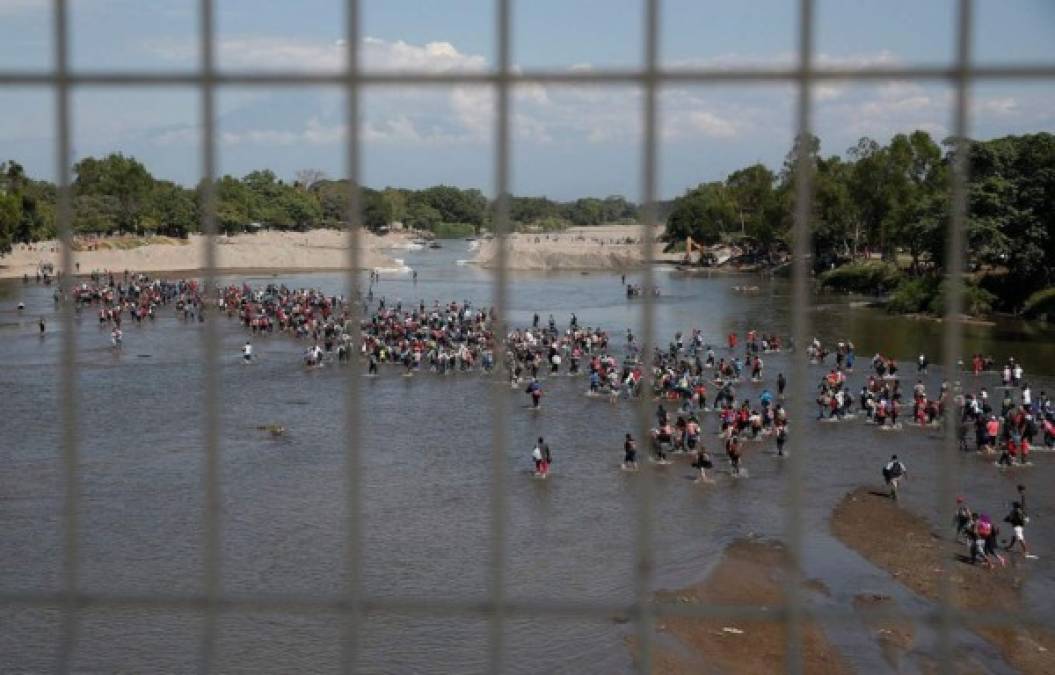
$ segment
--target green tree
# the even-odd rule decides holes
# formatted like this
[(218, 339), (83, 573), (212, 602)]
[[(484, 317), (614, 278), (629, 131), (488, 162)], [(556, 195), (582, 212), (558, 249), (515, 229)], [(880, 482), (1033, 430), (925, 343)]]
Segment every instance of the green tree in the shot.
[(89, 234), (111, 234), (121, 231), (121, 220), (123, 213), (122, 205), (119, 199), (107, 194), (83, 194), (75, 197), (73, 203), (73, 228), (75, 232)]
[(718, 242), (722, 233), (733, 230), (737, 223), (737, 212), (728, 192), (721, 182), (713, 182), (700, 185), (676, 200), (670, 215), (667, 220), (664, 239), (671, 244), (680, 243), (690, 236), (695, 240), (702, 243), (711, 244)]
[(418, 201), (412, 200), (409, 205), (406, 218), (404, 222), (406, 227), (414, 229), (430, 231), (442, 222), (442, 216), (439, 211), (423, 201)]
[(75, 178), (74, 185), (75, 195), (79, 197), (105, 197), (117, 203), (115, 229), (119, 232), (139, 232), (141, 219), (153, 187), (154, 179), (142, 164), (133, 158), (115, 152), (101, 159), (87, 157), (74, 165)]
[(812, 246), (815, 264), (818, 269), (824, 269), (839, 261), (852, 259), (856, 245), (855, 240), (857, 233), (854, 227), (856, 209), (850, 191), (850, 175), (853, 167), (836, 156), (818, 160), (814, 184), (814, 208), (811, 220)]
[(481, 192), (475, 189), (463, 190), (455, 187), (439, 185), (415, 193), (411, 201), (420, 200), (440, 213), (442, 222), (453, 223), (463, 223), (472, 225), (477, 232), (483, 226), (488, 208), (488, 202)]
[(348, 180), (324, 180), (313, 183), (311, 190), (319, 204), (322, 219), (330, 225), (345, 222), (348, 204)]
[(190, 233), (199, 230), (199, 217), (197, 204), (193, 192), (168, 181), (160, 181), (154, 184), (143, 221), (145, 229), (154, 230), (163, 235), (184, 238)]
[(864, 243), (880, 252), (884, 258), (893, 259), (893, 238), (889, 239), (883, 225), (892, 206), (887, 179), (887, 154), (880, 144), (872, 139), (863, 137), (847, 153), (852, 166), (849, 179), (849, 190), (858, 217), (854, 226), (858, 233), (858, 240), (862, 239), (862, 230)]
[(900, 245), (906, 248), (911, 257), (913, 270), (919, 272), (922, 256), (930, 253), (933, 260), (941, 257), (941, 251), (933, 251), (935, 240), (933, 228), (941, 229), (941, 218), (935, 223), (932, 216), (935, 205), (945, 200), (946, 173), (940, 149), (926, 132), (918, 131), (908, 136), (901, 134), (895, 135), (886, 151), (886, 169), (885, 174), (889, 203), (889, 207), (883, 221), (883, 230), (892, 234)]
[[(971, 180), (969, 199), (969, 244), (973, 238), (979, 260), (1007, 276), (1002, 288), (1003, 304), (1010, 309), (1017, 309), (1032, 292), (1055, 284), (1055, 183), (1055, 136), (1047, 132), (968, 143), (968, 161)], [(978, 240), (985, 241), (985, 246), (978, 246)], [(992, 237), (994, 230), (1002, 236)]]
[[(228, 234), (240, 232), (252, 221), (255, 197), (248, 187), (235, 177), (225, 175), (216, 182), (215, 189), (217, 228), (221, 231)], [(198, 205), (201, 210), (203, 193), (199, 190)]]
[(0, 254), (5, 254), (11, 251), (17, 229), (22, 217), (22, 207), (20, 198), (17, 194), (0, 191)]
[(390, 224), (396, 222), (402, 222), (406, 219), (408, 204), (408, 197), (409, 191), (390, 187), (386, 187), (381, 194), (385, 216), (387, 220), (386, 224)]
[(730, 174), (726, 180), (726, 185), (741, 228), (741, 232), (755, 238), (764, 245), (770, 245), (778, 237), (779, 219), (777, 196), (774, 189), (775, 179), (773, 172), (761, 164), (756, 164)]

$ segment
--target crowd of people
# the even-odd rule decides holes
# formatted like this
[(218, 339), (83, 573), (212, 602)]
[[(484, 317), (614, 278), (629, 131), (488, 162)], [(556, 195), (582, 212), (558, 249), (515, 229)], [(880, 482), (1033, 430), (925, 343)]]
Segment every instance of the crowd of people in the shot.
[[(643, 346), (630, 329), (618, 340), (600, 327), (582, 326), (574, 313), (562, 328), (551, 314), (545, 322), (535, 313), (529, 326), (508, 329), (498, 340), (495, 310), (464, 301), (406, 304), (373, 297), (373, 283), (366, 294), (353, 300), (316, 289), (296, 289), (273, 283), (256, 289), (246, 284), (225, 286), (207, 291), (195, 280), (166, 280), (128, 274), (94, 274), (68, 291), (55, 290), (56, 301), (71, 299), (79, 313), (90, 307), (110, 333), (112, 348), (121, 349), (124, 322), (152, 322), (163, 308), (171, 308), (182, 321), (202, 321), (211, 313), (238, 321), (249, 335), (241, 351), (242, 361), (254, 362), (253, 339), (278, 332), (305, 342), (304, 366), (317, 367), (328, 361), (345, 362), (358, 358), (365, 362), (368, 375), (377, 375), (383, 366), (398, 366), (405, 375), (504, 371), (512, 387), (523, 387), (533, 409), (542, 408), (543, 379), (565, 375), (584, 379), (587, 395), (617, 401), (648, 396), (657, 402), (656, 423), (648, 440), (649, 461), (669, 465), (672, 455), (688, 455), (698, 480), (710, 482), (715, 461), (705, 444), (705, 415), (713, 415), (717, 438), (733, 477), (745, 476), (744, 453), (747, 442), (773, 440), (776, 457), (784, 456), (789, 432), (784, 400), (787, 380), (782, 372), (766, 386), (765, 355), (790, 349), (790, 340), (754, 330), (727, 333), (725, 351), (708, 343), (701, 329), (676, 333), (665, 348)], [(959, 420), (960, 447), (967, 452), (973, 432), (974, 451), (997, 456), (998, 466), (1025, 465), (1036, 443), (1055, 450), (1055, 403), (1043, 390), (1034, 396), (1021, 364), (1010, 358), (1000, 369), (985, 355), (973, 354), (968, 372), (978, 376), (987, 371), (999, 371), (1003, 391), (1000, 401), (993, 401), (985, 386), (971, 392), (959, 382), (944, 381), (932, 395), (925, 382), (930, 360), (922, 353), (916, 360), (916, 381), (910, 390), (901, 386), (905, 376), (894, 358), (876, 352), (856, 395), (850, 383), (856, 360), (855, 346), (848, 339), (826, 345), (816, 338), (806, 348), (806, 359), (821, 366), (831, 357), (834, 363), (819, 379), (817, 401), (817, 420), (836, 421), (858, 418), (881, 429), (900, 430), (906, 422), (924, 428), (939, 426), (948, 418)], [(972, 559), (989, 565), (1000, 558), (990, 540), (999, 528), (984, 514), (967, 517), (961, 508), (958, 532), (971, 540)], [(894, 498), (907, 471), (896, 455), (882, 467), (884, 480)], [(535, 476), (546, 477), (553, 459), (549, 446), (540, 438), (532, 453)], [(639, 468), (638, 441), (628, 432), (624, 440), (622, 469), (633, 472)], [(1012, 513), (1016, 539), (1025, 551), (1023, 505), (1019, 517)], [(762, 391), (751, 397), (736, 391), (746, 380)]]

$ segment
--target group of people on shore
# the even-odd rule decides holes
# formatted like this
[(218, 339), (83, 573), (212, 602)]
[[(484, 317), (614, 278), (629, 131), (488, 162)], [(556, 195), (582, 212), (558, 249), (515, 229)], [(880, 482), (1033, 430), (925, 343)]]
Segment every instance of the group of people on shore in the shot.
[(965, 557), (971, 563), (990, 569), (1006, 565), (1007, 561), (1003, 554), (1011, 554), (1017, 549), (1027, 558), (1036, 558), (1030, 553), (1025, 534), (1025, 527), (1030, 522), (1026, 506), (1026, 488), (1024, 484), (1017, 484), (1017, 499), (1012, 502), (1010, 510), (1003, 520), (1011, 529), (1011, 537), (1000, 543), (1000, 525), (985, 513), (972, 510), (963, 497), (957, 497), (955, 514), (953, 520), (955, 528), (955, 541), (967, 544), (968, 552)]

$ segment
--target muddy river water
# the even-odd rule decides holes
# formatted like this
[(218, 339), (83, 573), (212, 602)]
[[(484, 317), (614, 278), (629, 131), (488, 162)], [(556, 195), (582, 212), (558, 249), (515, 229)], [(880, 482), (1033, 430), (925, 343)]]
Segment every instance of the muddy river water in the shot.
[[(477, 374), (399, 376), (398, 369), (383, 369), (380, 377), (362, 380), (363, 585), (370, 597), (485, 600), (488, 584), (492, 423), (507, 430), (508, 502), (506, 596), (517, 600), (633, 601), (640, 474), (619, 471), (622, 435), (634, 428), (631, 406), (585, 397), (586, 379), (565, 377), (546, 379), (542, 412), (530, 413), (523, 392)], [(80, 457), (80, 587), (89, 594), (201, 594), (203, 555), (202, 328), (163, 309), (154, 323), (126, 327), (123, 354), (112, 353), (108, 334), (88, 312), (75, 323)], [(222, 585), (226, 595), (334, 595), (343, 591), (343, 409), (348, 370), (333, 364), (307, 373), (299, 360), (304, 345), (283, 334), (255, 339), (257, 362), (245, 368), (237, 354), (246, 334), (235, 322), (221, 319)], [(6, 281), (0, 294), (0, 593), (61, 590), (63, 486), (57, 401), (61, 328), (49, 287)], [(893, 451), (904, 457), (912, 478), (904, 485), (904, 504), (946, 529), (952, 512), (936, 504), (940, 432), (913, 428), (882, 434), (860, 421), (828, 424), (806, 419), (791, 422), (804, 443), (806, 576), (822, 581), (831, 594), (817, 601), (847, 607), (862, 589), (897, 596), (910, 609), (926, 606), (832, 537), (827, 523), (833, 506), (853, 487), (878, 481), (880, 467)], [(737, 481), (720, 472), (714, 485), (694, 484), (687, 464), (654, 467), (656, 589), (681, 587), (702, 579), (731, 541), (749, 535), (780, 538), (784, 532), (786, 468), (769, 442), (749, 444), (744, 463), (751, 477)], [(660, 269), (655, 326), (661, 340), (698, 327), (715, 346), (731, 331), (789, 332), (791, 308), (787, 281), (736, 277), (699, 278)], [(74, 668), (86, 672), (190, 672), (198, 665), (203, 619), (191, 612), (87, 609), (80, 614)], [(332, 614), (230, 614), (219, 618), (216, 671), (256, 673), (329, 672), (339, 667), (341, 624)], [(364, 620), (359, 663), (369, 673), (484, 672), (487, 666), (488, 621), (477, 617), (413, 617), (381, 613)], [(506, 667), (512, 673), (621, 673), (633, 669), (626, 641), (634, 626), (605, 619), (511, 618), (505, 625)], [(639, 329), (640, 302), (624, 297), (618, 273), (514, 273), (510, 288), (511, 322), (526, 326), (534, 311), (565, 326), (572, 311), (583, 325), (602, 326), (616, 336)], [(1045, 608), (1055, 597), (1055, 570), (1048, 561), (1055, 530), (1055, 456), (1037, 453), (1033, 467), (1004, 473), (973, 453), (957, 457), (960, 489), (975, 504), (1002, 518), (1020, 480), (1031, 486), (1031, 542), (1040, 559), (1033, 562), (1026, 595), (1030, 609)], [(899, 318), (825, 295), (810, 308), (817, 336), (829, 343), (844, 337), (856, 343), (860, 363), (850, 390), (860, 390), (870, 355), (880, 350), (902, 360), (910, 385), (916, 377), (909, 363), (921, 350), (940, 361), (941, 323)], [(406, 275), (385, 275), (375, 292), (404, 302), (466, 300), (485, 306), (491, 298), (492, 273), (457, 262), (471, 255), (461, 241), (441, 249), (398, 253), (420, 273), (416, 284)], [(1035, 391), (1055, 392), (1055, 331), (1005, 321), (966, 327), (965, 349), (1020, 360)], [(48, 672), (54, 665), (63, 623), (56, 610), (0, 607), (0, 671)], [(889, 668), (861, 624), (828, 626), (829, 637), (859, 671), (880, 673)], [(261, 285), (272, 281), (341, 293), (345, 280), (338, 274), (231, 277)], [(553, 475), (545, 482), (530, 477), (530, 450), (542, 434), (555, 452)], [(1008, 669), (984, 644), (963, 635), (959, 644), (993, 673)], [(766, 356), (767, 386), (790, 365), (791, 353)], [(998, 386), (996, 375), (958, 376), (970, 388)], [(491, 400), (510, 396), (509, 417), (493, 421)], [(274, 439), (256, 427), (274, 422), (288, 427), (286, 435)], [(744, 384), (737, 394), (757, 399), (763, 385)], [(925, 381), (934, 392), (944, 376), (933, 366)], [(50, 330), (40, 339), (35, 322), (43, 315)], [(757, 293), (737, 293), (734, 285), (759, 285)], [(713, 413), (704, 419), (705, 432), (718, 429)], [(811, 366), (809, 391), (823, 371)]]

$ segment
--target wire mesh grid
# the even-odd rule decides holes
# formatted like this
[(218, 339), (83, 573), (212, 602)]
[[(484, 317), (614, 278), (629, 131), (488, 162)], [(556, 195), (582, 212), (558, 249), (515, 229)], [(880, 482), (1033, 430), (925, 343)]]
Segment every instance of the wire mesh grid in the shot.
[[(869, 610), (805, 606), (795, 579), (785, 585), (785, 602), (779, 607), (653, 604), (653, 564), (650, 529), (653, 512), (651, 480), (643, 480), (637, 519), (635, 599), (633, 603), (553, 600), (530, 602), (505, 598), (506, 440), (503, 424), (492, 424), (489, 593), (487, 601), (369, 596), (362, 587), (361, 415), (357, 362), (352, 360), (345, 394), (345, 591), (338, 596), (240, 595), (223, 594), (221, 569), (219, 400), (219, 332), (215, 321), (207, 321), (204, 333), (204, 526), (203, 595), (100, 595), (83, 592), (79, 584), (79, 490), (74, 316), (71, 305), (64, 305), (58, 407), (62, 426), (61, 457), (65, 482), (63, 571), (61, 592), (0, 592), (0, 607), (60, 608), (63, 617), (57, 669), (71, 671), (81, 612), (100, 609), (128, 609), (160, 613), (197, 613), (203, 616), (199, 669), (208, 673), (216, 663), (217, 617), (224, 612), (336, 615), (343, 620), (341, 655), (344, 672), (356, 671), (361, 623), (365, 616), (380, 613), (433, 617), (484, 616), (488, 621), (488, 673), (503, 670), (503, 624), (507, 618), (576, 618), (605, 620), (618, 613), (636, 622), (638, 670), (651, 672), (653, 623), (658, 616), (785, 623), (787, 640), (785, 670), (802, 673), (802, 623), (856, 617), (920, 622), (937, 626), (939, 662), (951, 669), (953, 631), (960, 626), (1016, 626), (1050, 624), (1052, 617), (1004, 612), (962, 612), (950, 602), (949, 574), (945, 574), (940, 601), (931, 609), (916, 611), (876, 608)], [(682, 83), (790, 83), (797, 87), (796, 130), (800, 136), (811, 132), (811, 88), (819, 81), (933, 80), (949, 82), (955, 91), (952, 127), (955, 143), (949, 223), (946, 319), (960, 314), (963, 302), (964, 230), (967, 203), (966, 146), (971, 83), (978, 80), (1055, 80), (1055, 64), (977, 65), (971, 60), (972, 0), (957, 0), (956, 59), (952, 66), (822, 68), (814, 65), (814, 0), (798, 0), (798, 64), (788, 68), (721, 67), (668, 70), (658, 65), (660, 0), (643, 0), (642, 33), (644, 60), (640, 69), (554, 72), (514, 69), (511, 60), (512, 0), (496, 0), (496, 67), (486, 72), (366, 72), (359, 65), (359, 0), (345, 0), (346, 67), (339, 72), (219, 72), (215, 62), (215, 0), (199, 0), (199, 69), (186, 72), (75, 72), (69, 64), (69, 0), (53, 0), (54, 66), (50, 72), (0, 70), (0, 86), (37, 86), (51, 89), (56, 96), (56, 172), (59, 191), (57, 215), (63, 283), (72, 277), (71, 127), (70, 92), (77, 87), (195, 86), (201, 94), (203, 225), (206, 241), (205, 286), (211, 289), (216, 281), (215, 90), (228, 85), (271, 87), (321, 84), (341, 86), (346, 96), (346, 124), (351, 131), (360, 128), (360, 88), (369, 85), (436, 85), (477, 83), (495, 88), (494, 175), (497, 251), (493, 290), (497, 336), (505, 335), (504, 311), (508, 301), (508, 256), (505, 244), (510, 228), (510, 89), (520, 84), (637, 85), (643, 90), (643, 143), (641, 161), (642, 243), (645, 260), (652, 258), (657, 189), (657, 92), (662, 85)], [(806, 345), (810, 333), (808, 269), (811, 173), (802, 153), (797, 164), (792, 259), (792, 339)], [(347, 226), (351, 242), (347, 262), (347, 281), (352, 298), (359, 292), (360, 150), (358, 134), (349, 132), (346, 146)], [(786, 536), (792, 574), (797, 576), (803, 541), (801, 456), (806, 449), (797, 434), (790, 439)], [(956, 483), (956, 437), (952, 424), (946, 425), (936, 498), (947, 505)], [(943, 332), (944, 368), (952, 373), (962, 344), (961, 323), (945, 320)], [(791, 414), (804, 417), (808, 390), (804, 361), (794, 360)], [(653, 344), (654, 300), (645, 293), (642, 306), (643, 343)], [(643, 396), (634, 416), (641, 436), (646, 437), (650, 411)], [(493, 396), (493, 420), (506, 415), (506, 398)], [(653, 269), (644, 267), (644, 286), (653, 286)], [(354, 341), (359, 341), (359, 316), (353, 313)]]

